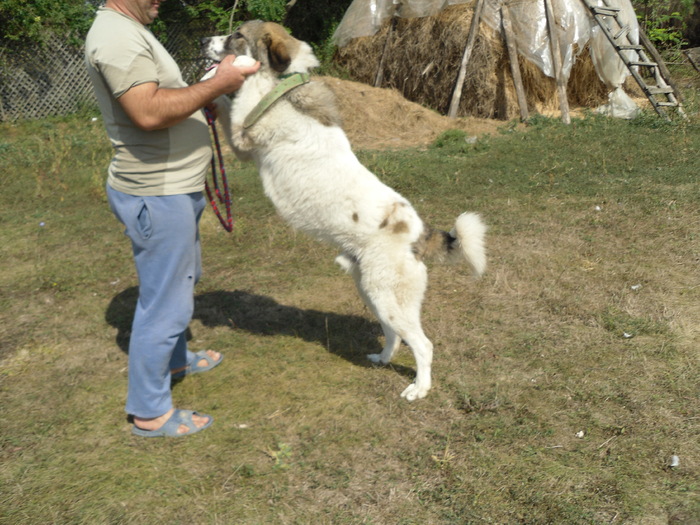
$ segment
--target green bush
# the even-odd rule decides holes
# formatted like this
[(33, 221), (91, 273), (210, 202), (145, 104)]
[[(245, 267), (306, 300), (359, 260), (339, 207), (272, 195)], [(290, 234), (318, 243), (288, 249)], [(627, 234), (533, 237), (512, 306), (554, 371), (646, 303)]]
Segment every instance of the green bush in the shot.
[(663, 50), (669, 49), (677, 50), (686, 43), (685, 34), (688, 28), (687, 23), (694, 10), (694, 0), (631, 0), (641, 27), (655, 44)]

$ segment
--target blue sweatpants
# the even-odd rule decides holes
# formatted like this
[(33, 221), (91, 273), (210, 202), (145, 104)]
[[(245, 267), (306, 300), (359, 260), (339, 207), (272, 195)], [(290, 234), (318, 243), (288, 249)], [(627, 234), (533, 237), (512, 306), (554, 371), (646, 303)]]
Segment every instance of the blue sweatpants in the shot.
[(194, 311), (194, 287), (201, 274), (201, 254), (198, 224), (206, 202), (201, 192), (177, 195), (145, 197), (129, 195), (115, 190), (107, 185), (107, 195), (112, 211), (126, 227), (125, 234), (131, 239), (134, 258), (139, 280), (139, 295), (129, 344), (128, 367), (128, 388), (126, 412), (140, 418), (153, 418), (162, 415), (172, 408), (170, 370), (190, 365), (196, 357), (187, 348), (186, 331)]

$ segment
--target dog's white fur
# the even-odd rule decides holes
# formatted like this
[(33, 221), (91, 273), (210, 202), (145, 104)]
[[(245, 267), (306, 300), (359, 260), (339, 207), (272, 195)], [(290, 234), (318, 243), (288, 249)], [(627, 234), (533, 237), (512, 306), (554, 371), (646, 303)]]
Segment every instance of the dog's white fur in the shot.
[(253, 160), (257, 165), (265, 191), (282, 217), (293, 227), (340, 248), (336, 262), (353, 277), (362, 298), (379, 319), (385, 336), (385, 345), (381, 353), (367, 356), (375, 363), (389, 364), (403, 339), (413, 351), (417, 369), (416, 380), (401, 393), (402, 397), (413, 400), (425, 397), (431, 387), (432, 344), (422, 330), (420, 316), (427, 280), (427, 270), (421, 259), (432, 251), (440, 251), (445, 259), (467, 261), (475, 275), (481, 275), (486, 265), (484, 242), (485, 227), (477, 214), (465, 213), (459, 216), (451, 233), (439, 232), (426, 226), (406, 199), (384, 184), (358, 161), (339, 122), (332, 95), (322, 83), (314, 82), (298, 88), (274, 104), (254, 125), (244, 130), (243, 121), (264, 95), (273, 89), (282, 74), (308, 71), (319, 64), (309, 45), (293, 38), (276, 24), (253, 21), (243, 25), (232, 36), (212, 37), (202, 44), (209, 57), (218, 60), (229, 54), (246, 55), (262, 62), (260, 70), (248, 78), (233, 98), (229, 120), (220, 110), (220, 120), (236, 154), (241, 160)]

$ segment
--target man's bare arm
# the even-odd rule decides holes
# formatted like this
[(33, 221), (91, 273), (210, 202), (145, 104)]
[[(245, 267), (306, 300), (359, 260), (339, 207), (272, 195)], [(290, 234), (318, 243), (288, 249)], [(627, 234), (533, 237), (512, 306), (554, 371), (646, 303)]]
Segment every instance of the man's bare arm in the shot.
[(234, 57), (230, 56), (223, 59), (214, 76), (206, 80), (187, 87), (171, 89), (161, 88), (155, 83), (151, 82), (132, 87), (118, 99), (127, 114), (138, 127), (148, 131), (166, 128), (174, 125), (189, 117), (196, 111), (208, 105), (218, 97), (238, 90), (244, 82), (245, 78), (258, 70), (259, 64), (253, 66), (239, 67), (232, 65)]

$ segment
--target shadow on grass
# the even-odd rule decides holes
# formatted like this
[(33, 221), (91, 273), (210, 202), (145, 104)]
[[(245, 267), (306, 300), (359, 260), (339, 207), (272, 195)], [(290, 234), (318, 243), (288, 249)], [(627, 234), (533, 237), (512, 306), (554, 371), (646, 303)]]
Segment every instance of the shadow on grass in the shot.
[[(227, 326), (234, 330), (241, 330), (261, 336), (286, 336), (299, 337), (306, 341), (318, 344), (333, 353), (359, 366), (373, 366), (367, 359), (366, 354), (380, 352), (382, 342), (378, 339), (382, 334), (379, 324), (360, 316), (309, 310), (280, 304), (270, 297), (237, 290), (232, 292), (225, 291), (209, 292), (195, 296), (195, 310), (193, 318), (198, 320), (208, 327)], [(106, 321), (118, 330), (116, 342), (124, 353), (128, 353), (129, 338), (138, 295), (138, 287), (131, 287), (117, 294), (110, 303), (106, 312)], [(391, 367), (399, 374), (411, 378), (416, 374), (413, 369), (395, 364)]]

